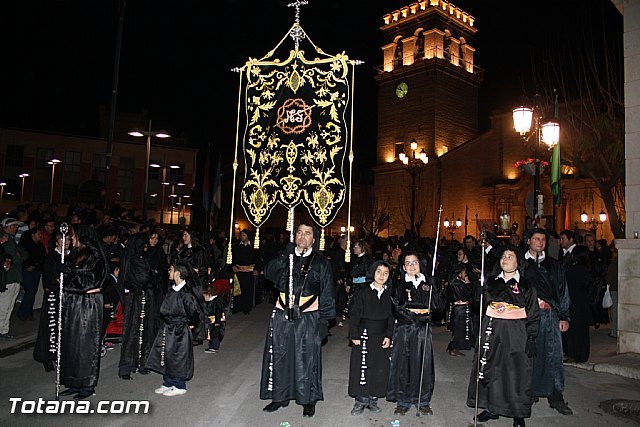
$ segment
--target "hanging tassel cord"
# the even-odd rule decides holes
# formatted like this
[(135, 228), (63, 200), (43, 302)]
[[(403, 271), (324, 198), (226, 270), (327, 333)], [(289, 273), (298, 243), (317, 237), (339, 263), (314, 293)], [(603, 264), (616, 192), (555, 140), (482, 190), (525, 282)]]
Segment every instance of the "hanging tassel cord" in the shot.
[(231, 210), (229, 232), (229, 240), (226, 264), (231, 265), (233, 260), (231, 240), (234, 230), (234, 221), (235, 199), (236, 186), (238, 162), (239, 129), (240, 125), (240, 109), (242, 92), (243, 72), (239, 72), (238, 101), (236, 129), (235, 144), (233, 167), (233, 182), (232, 187)]

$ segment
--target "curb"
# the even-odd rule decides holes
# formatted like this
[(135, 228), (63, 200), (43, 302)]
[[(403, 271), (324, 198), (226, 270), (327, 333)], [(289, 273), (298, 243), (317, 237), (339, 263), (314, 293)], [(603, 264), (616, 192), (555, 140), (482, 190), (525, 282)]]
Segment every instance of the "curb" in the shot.
[(565, 366), (570, 366), (579, 369), (616, 375), (632, 379), (640, 379), (640, 369), (631, 367), (606, 363), (590, 363), (564, 363)]
[(2, 358), (15, 354), (24, 350), (30, 348), (34, 347), (36, 342), (36, 337), (32, 337), (31, 339), (26, 340), (16, 343), (16, 345), (0, 350), (0, 358)]

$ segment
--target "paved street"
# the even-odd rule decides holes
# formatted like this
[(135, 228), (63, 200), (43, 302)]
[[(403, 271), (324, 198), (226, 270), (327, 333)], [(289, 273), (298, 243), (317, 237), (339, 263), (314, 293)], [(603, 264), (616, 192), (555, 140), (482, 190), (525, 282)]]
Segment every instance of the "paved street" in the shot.
[[(131, 382), (117, 379), (118, 346), (104, 357), (97, 394), (90, 399), (94, 404), (101, 400), (150, 400), (151, 412), (145, 415), (11, 415), (9, 397), (19, 397), (26, 400), (54, 399), (54, 373), (45, 373), (41, 365), (33, 361), (31, 348), (0, 359), (0, 426), (15, 426), (64, 425), (68, 426), (137, 425), (256, 426), (265, 427), (292, 426), (390, 426), (396, 418), (402, 426), (467, 426), (472, 424), (473, 409), (467, 408), (465, 404), (472, 355), (468, 351), (465, 357), (453, 358), (444, 352), (450, 335), (443, 327), (434, 329), (434, 342), (437, 381), (432, 404), (435, 414), (429, 417), (416, 417), (414, 412), (403, 417), (393, 415), (394, 404), (382, 401), (383, 412), (373, 416), (365, 412), (360, 418), (349, 415), (353, 402), (347, 395), (349, 349), (346, 344), (346, 328), (332, 328), (333, 335), (323, 350), (324, 377), (323, 381), (325, 401), (318, 403), (316, 417), (303, 420), (301, 407), (293, 404), (272, 414), (262, 413), (262, 407), (267, 403), (258, 399), (262, 350), (270, 308), (261, 303), (251, 315), (235, 315), (229, 318), (227, 334), (218, 354), (206, 354), (202, 346), (196, 347), (196, 367), (194, 379), (188, 383), (188, 393), (184, 396), (170, 398), (154, 394), (153, 390), (162, 383), (158, 374), (138, 375)], [(566, 398), (576, 415), (564, 416), (558, 414), (543, 401), (534, 406), (531, 420), (527, 420), (527, 426), (604, 426), (635, 425), (632, 421), (606, 414), (598, 406), (600, 402), (611, 399), (640, 399), (640, 381), (619, 376), (566, 367)], [(511, 426), (511, 420), (501, 419), (484, 425)]]

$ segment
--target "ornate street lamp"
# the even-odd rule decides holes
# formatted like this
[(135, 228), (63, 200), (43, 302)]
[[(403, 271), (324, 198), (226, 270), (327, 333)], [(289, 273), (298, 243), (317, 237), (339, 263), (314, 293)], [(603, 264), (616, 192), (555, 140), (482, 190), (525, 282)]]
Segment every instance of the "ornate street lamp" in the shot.
[(585, 226), (592, 230), (595, 240), (598, 226), (603, 224), (607, 219), (607, 214), (602, 209), (600, 212), (597, 219), (593, 213), (591, 219), (589, 219), (589, 216), (584, 209), (580, 216), (581, 220)]
[[(515, 131), (519, 133), (526, 142), (533, 136), (535, 138), (534, 143), (534, 154), (535, 164), (534, 187), (533, 220), (536, 226), (538, 225), (538, 218), (543, 202), (540, 192), (540, 146), (541, 142), (547, 145), (549, 149), (559, 143), (560, 130), (560, 126), (558, 122), (554, 120), (543, 122), (542, 110), (536, 101), (536, 104), (533, 108), (526, 106), (519, 106), (513, 110), (513, 121)], [(536, 100), (540, 98), (536, 95)]]
[(462, 226), (462, 222), (460, 218), (458, 217), (455, 222), (450, 221), (447, 217), (443, 222), (443, 226), (447, 229), (449, 230), (449, 234), (451, 235), (451, 241), (453, 242), (456, 230)]
[(148, 197), (148, 179), (150, 163), (150, 159), (151, 137), (162, 138), (160, 139), (172, 137), (167, 131), (151, 131), (152, 120), (149, 120), (148, 125), (148, 130), (144, 131), (144, 130), (135, 129), (128, 132), (129, 136), (140, 137), (146, 137), (146, 147), (145, 170), (145, 176), (144, 193), (142, 213), (143, 220), (147, 221)]
[(418, 144), (415, 138), (410, 141), (410, 146), (412, 153), (411, 157), (407, 156), (404, 150), (398, 156), (404, 168), (411, 176), (412, 180), (410, 188), (411, 190), (411, 210), (410, 214), (411, 228), (412, 235), (415, 231), (415, 205), (417, 185), (416, 184), (416, 178), (428, 163), (429, 159), (426, 151), (423, 148), (416, 157), (416, 151), (418, 148)]

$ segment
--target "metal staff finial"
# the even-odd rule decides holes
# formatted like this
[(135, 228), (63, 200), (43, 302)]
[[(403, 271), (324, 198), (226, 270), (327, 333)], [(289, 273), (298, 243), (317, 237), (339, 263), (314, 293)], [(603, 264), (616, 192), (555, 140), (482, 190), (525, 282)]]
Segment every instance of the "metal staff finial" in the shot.
[(291, 3), (288, 4), (287, 7), (294, 7), (295, 9), (295, 23), (299, 24), (300, 20), (300, 7), (308, 4), (308, 0), (296, 0), (295, 2)]

